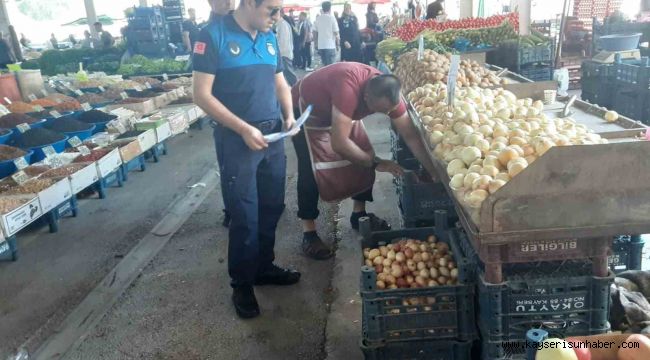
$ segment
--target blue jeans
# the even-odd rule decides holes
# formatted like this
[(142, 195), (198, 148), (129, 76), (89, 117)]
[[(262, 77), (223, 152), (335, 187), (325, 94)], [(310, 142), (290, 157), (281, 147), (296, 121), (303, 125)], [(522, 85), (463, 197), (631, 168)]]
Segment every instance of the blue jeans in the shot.
[(324, 66), (326, 66), (334, 63), (335, 62), (336, 54), (336, 50), (334, 49), (319, 49), (318, 51), (321, 58), (321, 60)]
[[(231, 216), (231, 222), (229, 227), (228, 268), (232, 287), (252, 285), (257, 275), (269, 268), (274, 260), (275, 230), (285, 207), (285, 190), (286, 160), (283, 141), (271, 142), (266, 150), (254, 151), (247, 146), (241, 136), (222, 126), (218, 126), (214, 132), (215, 141), (220, 157), (220, 171), (225, 205)], [(265, 121), (265, 125), (257, 126), (264, 135), (282, 130), (282, 120)]]

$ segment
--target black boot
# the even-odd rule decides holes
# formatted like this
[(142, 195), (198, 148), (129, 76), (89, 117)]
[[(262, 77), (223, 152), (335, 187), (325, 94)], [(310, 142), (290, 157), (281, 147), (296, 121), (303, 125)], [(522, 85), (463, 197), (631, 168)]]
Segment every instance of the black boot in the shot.
[(228, 211), (224, 209), (223, 212), (224, 212), (224, 216), (222, 224), (224, 227), (228, 228), (230, 223), (231, 219), (230, 215)]
[(255, 285), (290, 285), (294, 284), (298, 282), (301, 276), (300, 272), (293, 270), (288, 269), (284, 269), (272, 264), (270, 267), (259, 273), (255, 281)]
[(232, 299), (237, 315), (241, 318), (247, 319), (257, 317), (260, 313), (259, 306), (256, 299), (253, 288), (252, 286), (242, 286), (233, 288), (233, 292)]

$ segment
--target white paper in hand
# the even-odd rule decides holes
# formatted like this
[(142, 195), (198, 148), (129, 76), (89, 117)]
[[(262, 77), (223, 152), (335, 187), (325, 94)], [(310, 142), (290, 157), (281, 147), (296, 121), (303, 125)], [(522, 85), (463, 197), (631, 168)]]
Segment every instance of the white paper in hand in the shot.
[(266, 135), (265, 134), (264, 138), (268, 143), (275, 142), (289, 136), (291, 136), (298, 131), (302, 125), (306, 122), (312, 110), (312, 105), (309, 105), (306, 109), (297, 120), (293, 128), (287, 131), (280, 132)]

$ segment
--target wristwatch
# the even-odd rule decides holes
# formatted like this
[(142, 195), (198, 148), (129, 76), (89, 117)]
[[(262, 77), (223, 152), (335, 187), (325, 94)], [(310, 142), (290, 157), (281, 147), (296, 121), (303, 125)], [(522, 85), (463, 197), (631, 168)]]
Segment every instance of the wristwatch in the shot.
[(378, 166), (382, 159), (377, 156), (375, 156), (372, 161), (372, 167), (371, 165), (372, 170), (376, 170), (377, 166)]

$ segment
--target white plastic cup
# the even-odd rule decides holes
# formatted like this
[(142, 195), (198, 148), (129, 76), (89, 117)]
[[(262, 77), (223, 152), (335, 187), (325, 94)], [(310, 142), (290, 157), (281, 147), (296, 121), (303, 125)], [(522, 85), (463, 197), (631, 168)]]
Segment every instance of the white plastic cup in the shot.
[(544, 90), (544, 102), (546, 105), (550, 105), (555, 103), (556, 102), (557, 92), (556, 90)]

